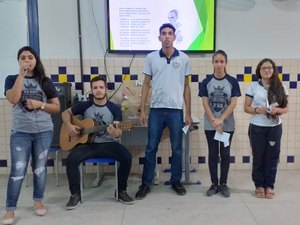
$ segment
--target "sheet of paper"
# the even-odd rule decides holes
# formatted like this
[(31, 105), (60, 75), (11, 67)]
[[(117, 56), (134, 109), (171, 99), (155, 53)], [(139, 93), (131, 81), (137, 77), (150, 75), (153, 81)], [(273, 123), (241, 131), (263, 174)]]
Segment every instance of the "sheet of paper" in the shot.
[(189, 127), (189, 125), (187, 125), (183, 127), (182, 130), (185, 134), (187, 134)]
[(273, 103), (270, 105), (268, 99), (269, 98), (266, 98), (266, 102), (267, 106), (266, 104), (267, 110), (268, 111), (266, 112), (271, 113), (274, 108), (278, 106), (278, 103), (277, 102)]
[(229, 145), (229, 143), (230, 133), (225, 132), (219, 133), (220, 132), (215, 132), (215, 134), (214, 139), (224, 143), (224, 147), (230, 146)]
[(197, 117), (192, 116), (192, 119), (193, 123), (197, 123), (196, 124), (200, 123), (200, 119)]

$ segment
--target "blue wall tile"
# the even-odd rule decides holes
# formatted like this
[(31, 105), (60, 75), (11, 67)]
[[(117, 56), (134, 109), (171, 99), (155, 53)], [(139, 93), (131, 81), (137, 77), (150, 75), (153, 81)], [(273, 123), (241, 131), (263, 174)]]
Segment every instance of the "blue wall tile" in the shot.
[(297, 82), (295, 81), (291, 81), (290, 84), (290, 89), (296, 89), (297, 87)]
[(294, 163), (294, 156), (287, 156), (287, 163)]
[(238, 81), (244, 81), (244, 75), (242, 74), (237, 74), (237, 76), (236, 77)]
[(290, 79), (290, 74), (282, 74), (282, 81), (289, 81)]
[(58, 74), (54, 74), (49, 77), (51, 77), (51, 81), (54, 82), (58, 82), (59, 81), (59, 77)]
[(245, 66), (244, 69), (244, 74), (252, 74), (252, 67), (250, 66)]
[(75, 75), (71, 74), (68, 74), (67, 77), (67, 82), (75, 82)]
[(206, 158), (203, 156), (199, 156), (198, 159), (198, 164), (205, 164)]
[(122, 67), (122, 73), (123, 75), (128, 74), (130, 74), (130, 68), (128, 67)]
[(7, 167), (7, 160), (0, 160), (0, 167)]
[(250, 156), (243, 156), (242, 161), (244, 163), (250, 163)]
[(59, 66), (58, 69), (58, 73), (61, 74), (67, 74), (67, 70), (66, 66)]
[(90, 72), (91, 70), (91, 74), (95, 75), (93, 74), (99, 74), (99, 70), (98, 67), (91, 67)]

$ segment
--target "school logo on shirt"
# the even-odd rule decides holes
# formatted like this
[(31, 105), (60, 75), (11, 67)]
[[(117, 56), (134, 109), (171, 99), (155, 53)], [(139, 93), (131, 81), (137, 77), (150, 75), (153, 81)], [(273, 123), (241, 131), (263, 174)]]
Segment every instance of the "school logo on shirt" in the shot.
[[(104, 115), (102, 113), (98, 112), (99, 113), (95, 112), (94, 114), (94, 118), (98, 123), (100, 125), (105, 125), (107, 124), (103, 121), (103, 117)], [(101, 132), (101, 130), (95, 135), (99, 137), (100, 137), (106, 134), (107, 132), (106, 130), (102, 130)]]
[(26, 103), (26, 99), (33, 99), (39, 101), (43, 101), (43, 92), (39, 89), (37, 84), (27, 83), (29, 84), (24, 84), (25, 89), (23, 90), (22, 91), (20, 102), (20, 104), (19, 104), (22, 109), (22, 110), (30, 112), (34, 111), (34, 109), (30, 109), (28, 108)]
[(172, 65), (175, 69), (178, 69), (180, 67), (180, 63), (178, 62), (173, 62)]
[(210, 104), (214, 111), (217, 112), (222, 112), (225, 107), (226, 107), (228, 103), (227, 99), (228, 95), (224, 92), (224, 87), (217, 86), (219, 87), (214, 87), (213, 86), (214, 90), (210, 95)]

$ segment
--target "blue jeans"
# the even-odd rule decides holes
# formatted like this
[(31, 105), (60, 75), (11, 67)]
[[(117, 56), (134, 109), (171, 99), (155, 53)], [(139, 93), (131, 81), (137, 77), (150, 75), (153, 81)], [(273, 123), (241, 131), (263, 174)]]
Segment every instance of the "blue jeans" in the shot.
[(249, 137), (253, 155), (252, 172), (252, 179), (254, 183), (256, 188), (261, 187), (268, 188), (268, 187), (273, 189), (276, 177), (278, 162), (279, 162), (280, 150), (282, 131), (282, 124), (278, 125), (274, 127), (263, 127), (250, 124), (248, 132)]
[(233, 135), (234, 132), (231, 132), (225, 131), (231, 134), (230, 135), (229, 142), (230, 142), (229, 146), (225, 147), (223, 142), (220, 142), (214, 139), (215, 134), (216, 130), (205, 130), (208, 146), (208, 159), (209, 168), (211, 179), (212, 184), (218, 185), (218, 168), (219, 154), (221, 159), (220, 162), (220, 178), (219, 183), (222, 184), (226, 184), (227, 182), (228, 175), (230, 164), (230, 148)]
[(31, 155), (32, 162), (33, 180), (34, 189), (33, 192), (33, 201), (39, 201), (43, 200), (46, 181), (47, 170), (47, 166), (48, 150), (50, 147), (52, 140), (53, 132), (49, 131), (38, 133), (28, 133), (12, 131), (10, 137), (11, 159), (11, 169), (8, 182), (7, 190), (6, 211), (12, 211), (16, 209), (19, 196), (23, 180), (26, 174), (27, 170), (28, 163)]
[(181, 181), (182, 173), (182, 138), (183, 116), (183, 111), (176, 109), (168, 109), (164, 108), (156, 109), (152, 108), (150, 111), (148, 121), (148, 143), (146, 147), (142, 180), (142, 183), (147, 186), (151, 185), (154, 177), (154, 173), (156, 164), (156, 155), (158, 147), (164, 128), (167, 127), (169, 128), (171, 147), (172, 151), (171, 168), (171, 183), (177, 182)]

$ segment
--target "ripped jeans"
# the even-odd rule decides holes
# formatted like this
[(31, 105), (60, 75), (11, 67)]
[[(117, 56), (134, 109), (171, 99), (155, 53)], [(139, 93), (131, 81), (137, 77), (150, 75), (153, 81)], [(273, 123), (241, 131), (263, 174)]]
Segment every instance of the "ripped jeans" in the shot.
[(34, 175), (33, 178), (33, 201), (40, 201), (43, 199), (46, 182), (47, 168), (48, 148), (49, 150), (52, 140), (53, 132), (49, 131), (37, 133), (26, 133), (22, 132), (12, 131), (10, 137), (11, 159), (11, 169), (9, 177), (7, 189), (6, 210), (8, 211), (12, 211), (16, 209), (18, 200), (22, 185), (23, 181), (27, 171), (27, 167), (31, 156), (32, 170)]

